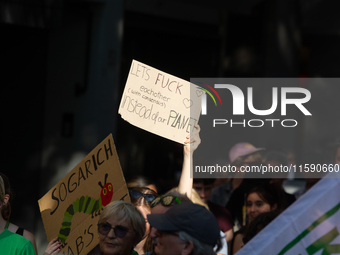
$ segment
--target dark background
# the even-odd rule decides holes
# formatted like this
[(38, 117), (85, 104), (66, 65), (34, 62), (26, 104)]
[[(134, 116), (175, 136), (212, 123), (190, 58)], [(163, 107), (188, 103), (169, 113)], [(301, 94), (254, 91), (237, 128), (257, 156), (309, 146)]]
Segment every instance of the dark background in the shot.
[[(1, 133), (3, 172), (9, 177), (14, 195), (12, 221), (34, 233), (42, 253), (47, 245), (37, 201), (41, 197), (99, 143), (109, 134), (113, 133), (122, 168), (126, 179), (141, 174), (149, 177), (157, 183), (161, 192), (177, 184), (182, 162), (182, 145), (154, 135), (137, 128), (122, 120), (118, 114), (118, 107), (132, 58), (186, 80), (195, 77), (338, 77), (340, 68), (340, 18), (338, 14), (340, 2), (335, 0), (256, 0), (228, 1), (216, 0), (206, 1), (176, 0), (166, 1), (146, 0), (107, 1), (55, 0), (9, 0), (0, 2), (1, 53), (2, 129)], [(308, 125), (314, 123), (306, 123), (292, 135), (296, 138), (290, 149), (302, 158), (307, 149), (316, 155), (332, 150), (333, 143), (339, 136), (339, 108), (335, 109), (333, 104), (339, 97), (336, 87), (317, 91), (325, 93), (324, 99), (315, 102), (327, 106), (327, 123), (319, 133), (319, 139), (303, 145), (314, 137), (314, 132), (308, 132)], [(269, 141), (264, 136), (255, 134), (250, 142), (259, 147), (280, 147), (280, 142), (284, 137), (277, 136)], [(225, 145), (226, 155), (234, 139)]]

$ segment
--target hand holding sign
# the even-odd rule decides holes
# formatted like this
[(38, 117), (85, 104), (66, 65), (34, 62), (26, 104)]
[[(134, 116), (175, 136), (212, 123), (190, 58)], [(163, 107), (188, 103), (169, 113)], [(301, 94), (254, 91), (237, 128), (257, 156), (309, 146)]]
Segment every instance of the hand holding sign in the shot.
[(131, 66), (129, 74), (119, 108), (119, 114), (121, 114), (122, 118), (134, 125), (150, 132), (183, 144), (187, 134), (194, 130), (194, 126), (198, 123), (199, 116), (201, 108), (201, 96), (195, 86), (186, 81), (146, 65), (137, 61), (133, 60)]

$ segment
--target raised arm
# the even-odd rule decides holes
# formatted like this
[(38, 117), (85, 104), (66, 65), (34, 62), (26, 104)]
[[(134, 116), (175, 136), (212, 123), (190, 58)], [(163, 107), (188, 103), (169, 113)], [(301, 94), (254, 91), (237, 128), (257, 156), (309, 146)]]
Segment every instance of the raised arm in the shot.
[(184, 144), (183, 152), (184, 154), (182, 169), (182, 171), (179, 183), (178, 188), (179, 193), (184, 194), (185, 194), (191, 199), (192, 190), (193, 184), (193, 180), (190, 176), (191, 172), (192, 174), (193, 167), (192, 163), (190, 166), (190, 161), (193, 160), (193, 154), (201, 142), (199, 135), (200, 130), (200, 126), (195, 124), (194, 131), (186, 137), (187, 139)]

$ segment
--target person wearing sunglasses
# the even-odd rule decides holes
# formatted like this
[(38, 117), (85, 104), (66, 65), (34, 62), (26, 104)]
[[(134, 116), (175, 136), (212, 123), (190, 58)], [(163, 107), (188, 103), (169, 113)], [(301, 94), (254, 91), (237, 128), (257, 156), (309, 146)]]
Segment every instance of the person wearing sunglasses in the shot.
[(190, 255), (196, 255), (200, 254), (209, 255), (215, 255), (214, 247), (217, 246), (217, 250), (221, 247), (220, 231), (218, 223), (213, 214), (204, 207), (200, 205), (188, 202), (184, 202), (171, 207), (165, 213), (151, 214), (147, 216), (148, 220), (153, 228), (152, 237), (154, 239), (155, 247), (153, 254), (162, 255), (181, 255), (185, 254)]
[(133, 204), (123, 201), (113, 201), (105, 207), (101, 214), (98, 222), (99, 244), (102, 255), (138, 255), (134, 248), (142, 239), (145, 233), (145, 219), (139, 210)]
[(151, 214), (151, 202), (155, 200), (158, 196), (158, 194), (154, 191), (146, 187), (136, 187), (134, 188), (129, 190), (129, 191), (131, 202), (142, 214), (144, 217), (146, 224), (146, 231), (144, 236), (142, 240), (136, 245), (135, 249), (138, 253), (139, 254), (145, 254), (146, 251), (151, 251), (153, 246), (151, 237), (149, 236), (150, 230), (150, 225), (147, 220), (147, 214)]
[(150, 189), (146, 187), (140, 187), (142, 188), (138, 188), (130, 189), (129, 191), (130, 197), (137, 200), (138, 199), (142, 197), (148, 202), (150, 203), (158, 197), (157, 193)]

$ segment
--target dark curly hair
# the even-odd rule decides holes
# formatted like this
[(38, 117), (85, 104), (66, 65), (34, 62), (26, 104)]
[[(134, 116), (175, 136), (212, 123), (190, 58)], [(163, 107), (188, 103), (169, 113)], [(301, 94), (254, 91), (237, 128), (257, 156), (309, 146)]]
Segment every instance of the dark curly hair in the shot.
[(247, 199), (250, 193), (257, 193), (264, 202), (268, 203), (271, 207), (272, 208), (276, 203), (277, 207), (276, 210), (283, 211), (286, 207), (287, 205), (284, 191), (281, 185), (277, 183), (272, 183), (266, 182), (252, 186), (251, 187), (246, 194), (245, 198)]
[(259, 215), (251, 222), (246, 226), (244, 232), (243, 243), (245, 244), (248, 242), (256, 235), (266, 226), (280, 214), (280, 211), (276, 210), (274, 210), (272, 211), (263, 213)]

